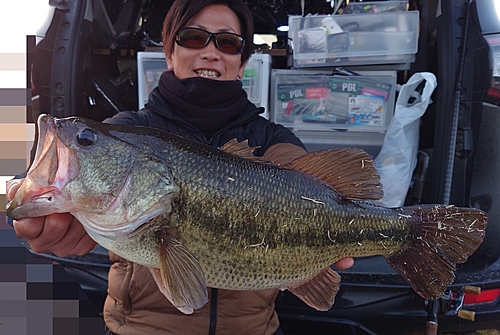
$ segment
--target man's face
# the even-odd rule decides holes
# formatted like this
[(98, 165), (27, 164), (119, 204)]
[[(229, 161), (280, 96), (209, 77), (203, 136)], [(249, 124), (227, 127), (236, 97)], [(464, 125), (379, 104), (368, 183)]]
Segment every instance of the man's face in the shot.
[[(212, 38), (206, 47), (198, 49), (185, 47), (175, 44), (172, 55), (167, 57), (167, 63), (169, 70), (173, 71), (178, 80), (193, 77), (204, 77), (217, 80), (235, 80), (242, 77), (245, 64), (241, 64), (241, 55), (226, 53), (216, 48), (215, 44)], [(235, 13), (230, 9), (223, 5), (209, 5), (202, 10), (189, 21), (186, 27), (200, 28), (212, 33), (225, 32), (229, 32), (241, 35), (240, 23)], [(246, 43), (251, 43), (251, 41), (246, 41)]]

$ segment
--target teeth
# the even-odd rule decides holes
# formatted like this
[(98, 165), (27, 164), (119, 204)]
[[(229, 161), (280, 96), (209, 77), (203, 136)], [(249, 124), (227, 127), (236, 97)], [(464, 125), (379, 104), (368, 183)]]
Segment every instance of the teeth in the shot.
[(202, 77), (218, 77), (219, 75), (219, 73), (215, 71), (209, 70), (197, 70), (196, 73)]

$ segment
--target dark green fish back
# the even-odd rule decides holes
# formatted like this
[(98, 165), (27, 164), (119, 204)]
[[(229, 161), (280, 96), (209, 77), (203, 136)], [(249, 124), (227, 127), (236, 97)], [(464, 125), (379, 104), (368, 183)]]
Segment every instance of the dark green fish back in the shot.
[[(281, 282), (283, 286), (304, 281), (340, 258), (353, 255), (364, 256), (379, 254), (389, 254), (400, 250), (409, 241), (411, 227), (393, 211), (358, 201), (345, 199), (329, 185), (312, 176), (296, 171), (248, 161), (216, 150), (202, 150), (202, 156), (195, 145), (188, 148), (177, 148), (168, 153), (175, 181), (181, 189), (173, 217), (179, 226), (178, 230), (181, 240), (203, 263), (210, 264), (204, 271), (210, 273), (208, 281), (212, 286), (241, 285), (241, 281), (248, 281), (246, 289), (274, 287)], [(227, 278), (220, 279), (220, 273), (228, 274)], [(263, 278), (261, 283), (255, 278)]]

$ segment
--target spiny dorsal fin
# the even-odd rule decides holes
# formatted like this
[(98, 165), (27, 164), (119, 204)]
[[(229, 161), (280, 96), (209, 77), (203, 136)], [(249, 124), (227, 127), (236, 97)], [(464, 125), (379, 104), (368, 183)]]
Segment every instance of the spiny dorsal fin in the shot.
[(208, 299), (207, 285), (203, 271), (198, 261), (188, 248), (171, 236), (159, 230), (157, 234), (161, 241), (159, 249), (160, 269), (150, 269), (151, 272), (160, 290), (175, 307), (185, 314), (191, 314), (194, 309), (199, 309), (207, 303)]
[(260, 148), (260, 146), (249, 147), (248, 140), (245, 140), (240, 142), (235, 138), (234, 138), (228, 142), (221, 147), (220, 150), (227, 153), (235, 155), (244, 159), (256, 162), (265, 163), (269, 162), (261, 156), (254, 156), (253, 153), (256, 149)]
[(309, 174), (325, 182), (331, 186), (346, 199), (378, 200), (383, 197), (383, 191), (381, 182), (378, 173), (372, 164), (372, 159), (364, 150), (357, 148), (333, 148), (310, 153), (302, 156), (287, 164), (281, 168), (294, 170)]
[(320, 311), (325, 311), (329, 310), (335, 301), (335, 297), (339, 289), (341, 279), (340, 275), (329, 267), (321, 272), (310, 280), (296, 287), (290, 288), (286, 288), (292, 293), (308, 305), (313, 308)]

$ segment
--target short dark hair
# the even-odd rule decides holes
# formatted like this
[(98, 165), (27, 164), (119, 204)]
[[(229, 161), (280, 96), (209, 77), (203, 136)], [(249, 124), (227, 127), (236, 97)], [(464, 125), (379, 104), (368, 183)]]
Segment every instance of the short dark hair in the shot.
[(245, 40), (245, 47), (241, 55), (241, 62), (244, 63), (249, 59), (253, 51), (253, 36), (254, 30), (252, 14), (243, 0), (198, 0), (194, 1), (190, 0), (175, 0), (168, 12), (165, 18), (162, 32), (163, 36), (162, 40), (164, 53), (169, 56), (173, 53), (174, 45), (177, 32), (182, 28), (186, 26), (187, 22), (191, 19), (204, 8), (209, 5), (222, 5), (226, 6), (236, 14), (239, 20), (241, 28), (241, 34)]

